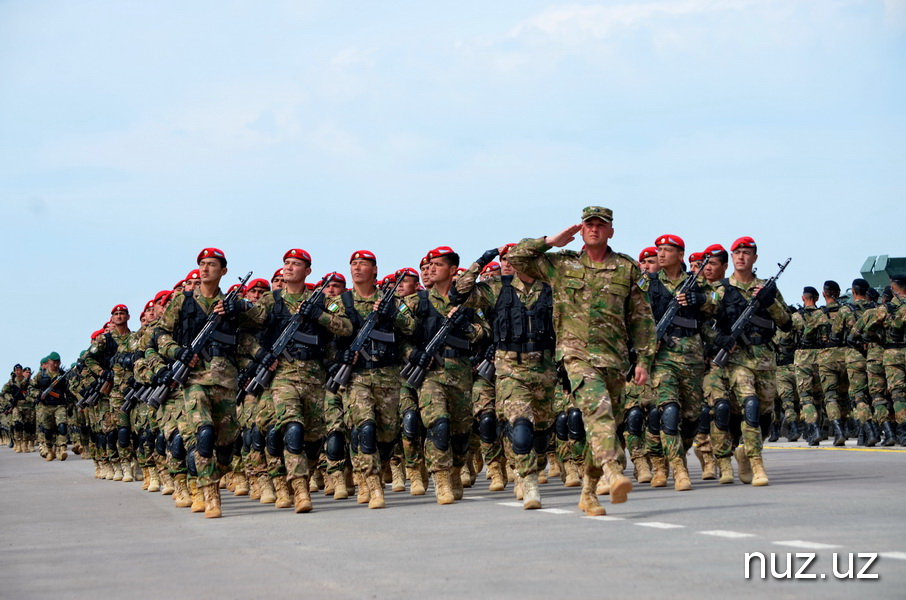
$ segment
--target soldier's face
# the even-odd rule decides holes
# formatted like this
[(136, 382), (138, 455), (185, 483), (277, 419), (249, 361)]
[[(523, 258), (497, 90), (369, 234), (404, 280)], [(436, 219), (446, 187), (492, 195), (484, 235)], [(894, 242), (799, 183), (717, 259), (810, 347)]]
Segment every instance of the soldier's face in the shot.
[(500, 269), (493, 269), (489, 271), (488, 271), (482, 275), (482, 280), (488, 280), (494, 277), (494, 276), (502, 274)]
[(731, 253), (735, 271), (751, 271), (757, 259), (757, 255), (754, 249), (750, 248), (739, 248)]
[(261, 287), (256, 287), (246, 292), (246, 299), (251, 302), (255, 303), (259, 300), (266, 290)]
[(186, 291), (184, 283), (183, 285), (176, 286), (173, 291), (178, 294), (179, 293)]
[(702, 264), (703, 261), (693, 261), (695, 262), (690, 262), (690, 268), (693, 272), (697, 272), (701, 268)]
[(18, 367), (14, 369), (13, 374), (15, 378), (19, 378), (21, 377), (23, 373), (23, 369), (20, 367)]
[(716, 258), (710, 258), (705, 266), (704, 273), (705, 279), (710, 282), (718, 281), (724, 277), (727, 269), (727, 265)]
[(426, 264), (420, 267), (421, 276), (422, 284), (427, 287), (430, 282), (430, 263), (426, 263)]
[(377, 275), (377, 267), (372, 261), (365, 259), (356, 259), (350, 262), (350, 274), (353, 282), (357, 284), (362, 284), (373, 283)]
[(345, 286), (341, 282), (333, 280), (335, 281), (331, 281), (325, 286), (324, 291), (325, 296), (330, 297), (337, 297), (345, 291)]
[(32, 376), (32, 372), (31, 369), (24, 369), (23, 372), (23, 376), (27, 378), (29, 378)]
[(643, 259), (640, 263), (640, 268), (642, 272), (655, 273), (659, 271), (660, 267), (658, 263), (658, 256), (650, 256)]
[(515, 275), (515, 269), (511, 265), (506, 257), (502, 257), (500, 260), (501, 266), (500, 274), (504, 276)]
[(189, 292), (193, 291), (199, 287), (200, 283), (200, 279), (187, 279), (184, 284), (184, 290)]
[(415, 293), (418, 287), (418, 279), (412, 276), (404, 276), (402, 281), (397, 288), (396, 295), (400, 297), (404, 297)]
[(294, 258), (288, 258), (284, 261), (283, 274), (284, 282), (296, 284), (304, 282), (306, 278), (311, 272), (310, 265), (305, 261)]
[(448, 263), (443, 257), (431, 259), (429, 264), (430, 266), (429, 277), (432, 282), (440, 282), (451, 281), (456, 273), (457, 267)]
[(124, 311), (115, 311), (111, 316), (111, 321), (114, 326), (123, 325), (128, 321), (129, 317), (128, 313)]
[(227, 267), (222, 267), (220, 260), (215, 258), (204, 258), (199, 263), (199, 278), (202, 283), (206, 283), (217, 284), (228, 271)]
[(140, 316), (140, 322), (142, 325), (146, 325), (149, 319), (149, 312), (144, 310)]
[(284, 288), (284, 281), (283, 277), (277, 277), (271, 282), (273, 291), (274, 290), (280, 290)]
[(52, 372), (57, 372), (60, 368), (61, 361), (57, 360), (49, 360), (46, 364), (47, 369)]
[(668, 244), (663, 244), (658, 246), (657, 247), (657, 261), (660, 268), (672, 268), (677, 266), (681, 263), (685, 253), (678, 247)]
[(599, 247), (606, 246), (609, 240), (612, 238), (614, 231), (612, 224), (597, 218), (593, 218), (583, 222), (581, 231), (583, 241), (587, 247)]

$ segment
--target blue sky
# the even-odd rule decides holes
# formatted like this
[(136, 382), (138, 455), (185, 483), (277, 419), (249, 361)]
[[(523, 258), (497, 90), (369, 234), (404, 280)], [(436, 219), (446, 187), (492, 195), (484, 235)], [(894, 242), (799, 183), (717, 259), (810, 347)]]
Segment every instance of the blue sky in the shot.
[(8, 1), (0, 3), (0, 200), (5, 222), (1, 257), (7, 289), (0, 312), (0, 365), (36, 362), (53, 349), (70, 363), (118, 302), (133, 307), (135, 328), (140, 305), (187, 274), (202, 246), (220, 246), (230, 259), (230, 280), (250, 270), (269, 279), (287, 248), (302, 247), (312, 253), (314, 275), (347, 268), (349, 253), (362, 247), (376, 252), (382, 272), (411, 265), (436, 245), (452, 245), (469, 262), (490, 246), (555, 232), (577, 221), (583, 205), (605, 205), (615, 210), (615, 248), (633, 255), (664, 232), (683, 235), (691, 251), (751, 234), (759, 243), (763, 276), (789, 255), (794, 258), (780, 286), (788, 300), (797, 300), (803, 286), (835, 278), (846, 288), (868, 254), (906, 255), (902, 230), (906, 167), (906, 0), (695, 0), (585, 3), (521, 2), (320, 2)]

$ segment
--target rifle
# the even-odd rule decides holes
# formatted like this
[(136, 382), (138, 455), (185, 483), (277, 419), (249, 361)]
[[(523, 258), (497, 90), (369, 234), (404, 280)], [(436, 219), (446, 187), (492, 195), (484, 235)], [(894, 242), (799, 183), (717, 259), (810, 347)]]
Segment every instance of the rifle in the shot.
[[(388, 335), (381, 332), (375, 332), (374, 329), (378, 322), (381, 310), (385, 305), (393, 300), (396, 290), (404, 278), (398, 276), (393, 286), (386, 285), (379, 306), (379, 310), (373, 310), (368, 316), (348, 349), (352, 353), (361, 353), (367, 361), (373, 359), (363, 348), (370, 338), (389, 343), (395, 341), (393, 334)], [(353, 362), (339, 362), (337, 371), (327, 380), (326, 389), (331, 393), (335, 393), (342, 387), (346, 386), (351, 375)]]
[[(169, 389), (173, 384), (184, 385), (192, 368), (180, 360), (176, 360), (169, 368), (169, 381), (159, 384), (148, 399), (148, 404), (154, 407), (159, 406), (169, 393)], [(202, 355), (205, 347), (221, 320), (221, 315), (212, 310), (202, 328), (192, 341), (189, 347), (192, 356), (197, 355)], [(234, 299), (243, 288), (252, 275), (250, 270), (244, 278), (240, 280), (240, 285), (236, 287), (225, 296), (222, 302), (224, 304)]]
[(275, 341), (268, 353), (273, 358), (261, 361), (254, 369), (254, 374), (236, 396), (237, 405), (242, 403), (246, 395), (256, 396), (268, 386), (274, 377), (274, 372), (269, 369), (274, 360), (283, 354), (288, 345), (295, 339), (305, 343), (315, 344), (318, 340), (313, 336), (297, 332), (304, 322), (302, 315), (304, 307), (323, 303), (324, 290), (331, 277), (325, 276), (313, 292), (305, 301), (301, 303), (298, 309), (290, 318), (286, 326)]
[(3, 414), (10, 414), (17, 405), (20, 400), (26, 396), (25, 388), (12, 384), (11, 386), (15, 391), (11, 390), (10, 394), (12, 398), (11, 400), (4, 409)]
[[(415, 388), (419, 389), (424, 381), (431, 359), (435, 360), (439, 365), (444, 365), (444, 360), (440, 353), (448, 338), (454, 329), (454, 325), (451, 317), (446, 317), (438, 330), (433, 337), (424, 348), (424, 355), (428, 357), (427, 364), (423, 365), (417, 364), (409, 360), (400, 373), (402, 377), (406, 378), (407, 382)], [(454, 304), (460, 304), (468, 298), (468, 294), (462, 296), (458, 296), (454, 299), (450, 297)]]
[[(668, 345), (672, 345), (673, 341), (664, 337), (676, 318), (681, 307), (678, 300), (678, 295), (690, 293), (707, 264), (709, 256), (707, 254), (700, 267), (694, 276), (689, 276), (680, 286), (672, 298), (666, 310), (657, 324), (656, 329), (656, 341), (661, 344), (666, 339)], [(692, 324), (689, 319), (689, 329), (694, 329), (698, 327), (698, 323)], [(681, 324), (680, 326), (686, 327), (686, 325)]]
[(493, 383), (495, 379), (496, 367), (494, 360), (496, 349), (496, 344), (492, 342), (492, 343), (488, 345), (482, 355), (483, 360), (477, 365), (476, 374), (489, 382)]
[(140, 398), (141, 393), (145, 391), (146, 386), (135, 381), (134, 377), (131, 377), (127, 383), (129, 389), (124, 396), (124, 400), (120, 407), (120, 410), (125, 413), (130, 413), (136, 405)]
[[(734, 346), (737, 339), (744, 335), (744, 331), (755, 314), (758, 307), (757, 296), (753, 296), (742, 313), (733, 324), (729, 335), (730, 339), (727, 345), (731, 348)], [(776, 286), (776, 281), (784, 271), (792, 259), (788, 258), (783, 264), (778, 263), (779, 269), (778, 273), (768, 280), (762, 287), (760, 293), (764, 293), (764, 290)], [(726, 347), (722, 347), (713, 361), (718, 367), (724, 367), (728, 363), (730, 352)]]

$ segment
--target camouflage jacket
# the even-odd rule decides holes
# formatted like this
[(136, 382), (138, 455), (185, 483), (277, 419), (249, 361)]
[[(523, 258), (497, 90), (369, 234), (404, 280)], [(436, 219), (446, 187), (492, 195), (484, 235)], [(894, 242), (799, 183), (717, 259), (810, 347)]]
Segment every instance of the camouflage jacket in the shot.
[(552, 286), (554, 299), (554, 325), (557, 342), (556, 359), (578, 359), (598, 368), (611, 368), (626, 370), (629, 365), (629, 343), (636, 350), (639, 365), (650, 370), (655, 344), (655, 326), (647, 293), (635, 284), (642, 277), (637, 262), (628, 256), (611, 250), (603, 262), (595, 264), (586, 253), (567, 250), (551, 253), (543, 238), (523, 240), (508, 253), (508, 261), (518, 270), (531, 277), (548, 283)]

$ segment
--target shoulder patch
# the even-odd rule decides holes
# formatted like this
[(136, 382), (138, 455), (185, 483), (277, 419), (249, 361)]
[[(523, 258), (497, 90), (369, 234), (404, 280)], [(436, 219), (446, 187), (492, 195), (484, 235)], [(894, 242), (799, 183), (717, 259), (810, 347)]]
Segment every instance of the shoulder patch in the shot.
[(340, 307), (338, 303), (334, 302), (328, 306), (328, 311), (332, 313), (335, 313), (339, 311)]
[(483, 312), (481, 309), (477, 309), (479, 310), (476, 310), (476, 314), (481, 318), (484, 319), (485, 317)]
[(408, 306), (404, 303), (401, 302), (398, 309), (399, 313), (403, 314), (407, 312), (409, 310)]

